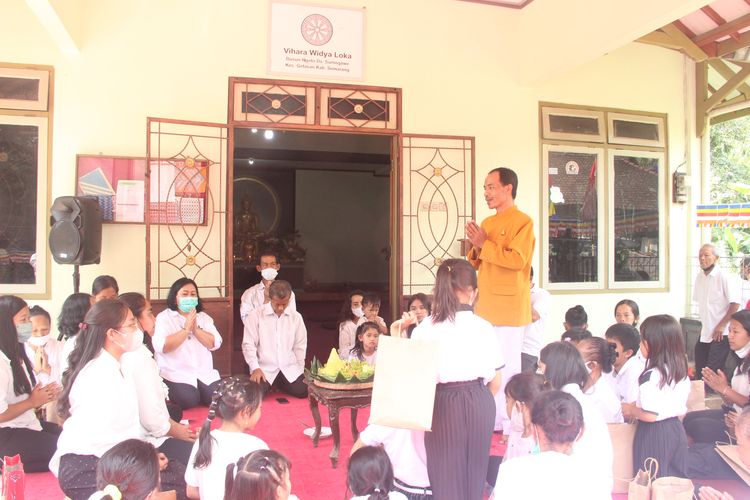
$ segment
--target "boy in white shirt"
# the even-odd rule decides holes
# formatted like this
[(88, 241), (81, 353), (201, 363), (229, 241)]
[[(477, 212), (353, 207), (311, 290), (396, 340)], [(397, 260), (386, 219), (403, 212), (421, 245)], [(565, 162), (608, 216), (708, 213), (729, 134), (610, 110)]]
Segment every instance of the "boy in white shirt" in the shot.
[(614, 372), (614, 385), (621, 402), (632, 403), (638, 400), (639, 388), (639, 378), (645, 368), (646, 361), (639, 353), (640, 336), (634, 327), (628, 324), (618, 323), (608, 328), (604, 335), (607, 341), (615, 345), (617, 356), (613, 364)]
[(378, 315), (381, 302), (380, 298), (376, 293), (366, 292), (363, 296), (362, 300), (363, 316), (358, 319), (357, 326), (358, 326), (368, 321), (375, 323), (378, 327), (380, 334), (389, 334), (388, 329), (384, 319)]
[(303, 376), (307, 342), (307, 333), (302, 316), (291, 307), (291, 286), (287, 281), (277, 280), (269, 285), (269, 301), (257, 309), (251, 310), (245, 321), (242, 349), (244, 357), (249, 367), (251, 380), (261, 384), (265, 395), (274, 387), (297, 398), (307, 398), (307, 387), (303, 380)]
[[(269, 294), (269, 286), (276, 278), (281, 267), (277, 254), (271, 251), (264, 251), (259, 257), (259, 262), (255, 269), (261, 274), (261, 281), (255, 285), (245, 290), (241, 297), (240, 316), (243, 323), (251, 310), (259, 308), (270, 301)], [(290, 301), (291, 309), (296, 310), (295, 294), (292, 291)]]

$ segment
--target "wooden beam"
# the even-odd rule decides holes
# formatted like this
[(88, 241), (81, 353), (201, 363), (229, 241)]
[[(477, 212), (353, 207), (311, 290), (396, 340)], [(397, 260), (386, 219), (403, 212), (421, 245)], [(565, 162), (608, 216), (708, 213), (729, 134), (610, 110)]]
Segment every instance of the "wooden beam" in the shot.
[(750, 31), (747, 31), (740, 34), (737, 40), (725, 40), (717, 43), (716, 56), (718, 57), (722, 57), (734, 52), (737, 50), (750, 46)]
[[(726, 62), (720, 59), (709, 59), (709, 65), (715, 70), (726, 80), (730, 80), (735, 73), (727, 64)], [(736, 89), (746, 96), (750, 97), (750, 86), (745, 81)]]
[(746, 108), (727, 113), (718, 115), (711, 117), (710, 121), (711, 125), (712, 125), (743, 117), (750, 114), (750, 105)]
[(706, 43), (716, 41), (724, 36), (728, 36), (745, 28), (750, 26), (750, 14), (747, 14), (700, 35), (696, 36), (693, 40), (694, 43), (700, 46), (704, 45)]
[(708, 57), (705, 51), (698, 46), (679, 29), (671, 24), (663, 27), (662, 31), (671, 37), (674, 41), (680, 45), (681, 49), (690, 57), (696, 61), (705, 61)]
[(679, 50), (683, 48), (674, 39), (665, 33), (657, 30), (641, 37), (635, 41), (639, 42), (659, 46), (670, 49)]
[(706, 100), (704, 104), (704, 112), (707, 113), (710, 111), (733, 91), (737, 89), (750, 75), (750, 66), (744, 65), (740, 71), (738, 72), (731, 78), (719, 89)]
[(707, 126), (707, 111), (705, 107), (705, 103), (707, 96), (707, 77), (708, 65), (706, 61), (696, 62), (696, 133), (699, 138), (705, 134)]
[[(683, 23), (679, 19), (674, 21), (673, 20), (672, 24), (685, 34), (689, 38), (693, 39), (696, 35)], [(746, 0), (749, 1), (750, 3), (750, 0)]]
[[(717, 26), (721, 26), (727, 23), (726, 19), (725, 19), (709, 5), (708, 5), (701, 8), (701, 11), (708, 16), (711, 20), (717, 24)], [(739, 34), (736, 32), (732, 32), (729, 36), (737, 41)]]

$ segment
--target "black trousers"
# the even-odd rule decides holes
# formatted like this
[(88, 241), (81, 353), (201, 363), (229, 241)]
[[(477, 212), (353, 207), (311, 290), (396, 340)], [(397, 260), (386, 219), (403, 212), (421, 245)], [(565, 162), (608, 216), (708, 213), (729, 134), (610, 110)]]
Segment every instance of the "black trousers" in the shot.
[(432, 432), (425, 433), (425, 444), (428, 473), (434, 500), (482, 500), (489, 459), (489, 453), (496, 412), (494, 397), (480, 379), (475, 381), (444, 384), (438, 384), (435, 397)]
[(537, 369), (538, 357), (525, 353), (521, 353), (521, 372), (530, 372), (534, 373)]
[(697, 443), (689, 448), (688, 459), (688, 477), (691, 479), (726, 479), (739, 480), (738, 476), (726, 462), (721, 457), (717, 451), (713, 443)]
[[(726, 373), (725, 368), (726, 359), (730, 352), (728, 337), (726, 334), (720, 342), (713, 341), (709, 343), (697, 342), (695, 348), (695, 380), (702, 380), (702, 368), (709, 367), (715, 372), (720, 369)], [(710, 391), (708, 385), (705, 390)]]
[(683, 420), (683, 425), (688, 436), (692, 439), (694, 443), (709, 443), (713, 446), (717, 442), (723, 442), (727, 443), (729, 440), (727, 433), (728, 430), (724, 422), (724, 411), (721, 409), (710, 409), (708, 410), (694, 411), (686, 414)]
[(291, 396), (302, 399), (307, 397), (307, 386), (304, 382), (304, 378), (302, 374), (294, 382), (289, 382), (283, 374), (282, 372), (279, 372), (272, 385), (265, 381), (261, 382), (264, 397), (274, 388)]
[(664, 420), (651, 423), (639, 421), (636, 428), (633, 447), (633, 470), (641, 469), (646, 458), (655, 458), (659, 464), (658, 477), (668, 476), (687, 477), (687, 458), (688, 452), (687, 437), (682, 424), (676, 416)]
[[(61, 457), (58, 478), (60, 487), (71, 500), (86, 500), (98, 490), (96, 482), (96, 469), (99, 458), (93, 455), (86, 455), (66, 454)], [(177, 499), (186, 500), (185, 467), (182, 463), (170, 460), (167, 468), (160, 473), (161, 491), (168, 491), (175, 490), (177, 494)]]
[(163, 453), (171, 462), (174, 461), (179, 462), (187, 466), (192, 449), (193, 443), (188, 441), (172, 438), (167, 438), (158, 449), (158, 451)]
[(217, 380), (209, 385), (204, 384), (198, 379), (196, 388), (189, 384), (173, 382), (165, 379), (164, 381), (169, 390), (169, 398), (171, 402), (177, 405), (184, 410), (196, 407), (201, 405), (206, 406), (210, 405), (213, 393), (216, 389), (220, 381)]
[(0, 427), (0, 457), (19, 455), (24, 466), (24, 472), (45, 472), (49, 470), (49, 461), (56, 450), (58, 438), (62, 430), (58, 425), (41, 420), (42, 430), (38, 431), (25, 428)]

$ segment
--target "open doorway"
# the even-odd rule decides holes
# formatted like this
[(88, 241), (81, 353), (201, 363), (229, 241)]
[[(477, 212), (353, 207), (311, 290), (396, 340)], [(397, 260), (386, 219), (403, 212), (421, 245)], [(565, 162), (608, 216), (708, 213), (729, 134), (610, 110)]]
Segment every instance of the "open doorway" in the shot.
[(350, 291), (357, 289), (375, 292), (381, 297), (381, 316), (390, 321), (391, 260), (392, 182), (392, 135), (356, 134), (252, 128), (234, 128), (233, 155), (233, 263), (235, 352), (241, 362), (242, 321), (239, 316), (240, 297), (245, 290), (261, 280), (256, 267), (260, 253), (271, 250), (278, 254), (281, 266), (278, 277), (291, 283), (295, 293), (298, 311), (303, 315), (308, 331), (308, 358), (315, 356), (326, 359), (331, 348), (338, 344), (338, 317), (341, 306)]

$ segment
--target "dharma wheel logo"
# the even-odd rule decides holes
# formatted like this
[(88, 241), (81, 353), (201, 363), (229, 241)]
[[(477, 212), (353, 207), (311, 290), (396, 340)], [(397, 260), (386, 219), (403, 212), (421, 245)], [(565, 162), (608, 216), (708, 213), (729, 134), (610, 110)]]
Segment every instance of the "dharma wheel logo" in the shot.
[(304, 40), (313, 45), (318, 46), (322, 46), (329, 42), (333, 34), (333, 26), (329, 19), (322, 15), (318, 14), (311, 14), (302, 21), (301, 28), (301, 33)]

